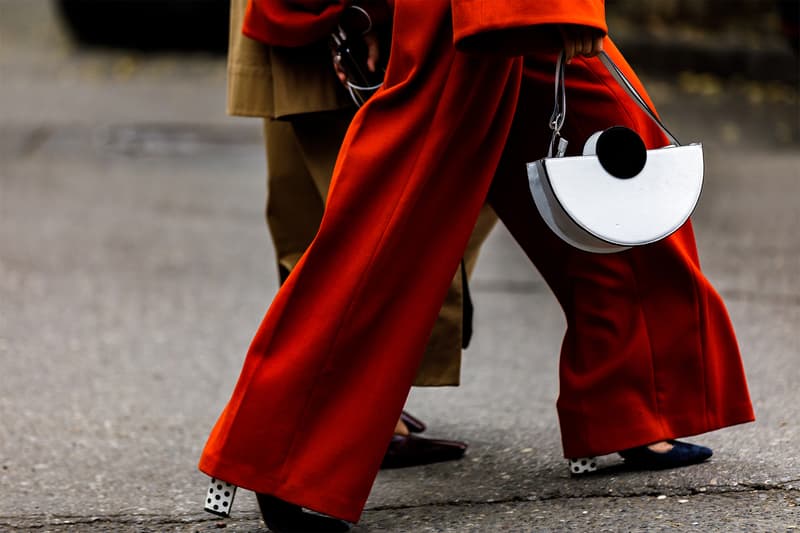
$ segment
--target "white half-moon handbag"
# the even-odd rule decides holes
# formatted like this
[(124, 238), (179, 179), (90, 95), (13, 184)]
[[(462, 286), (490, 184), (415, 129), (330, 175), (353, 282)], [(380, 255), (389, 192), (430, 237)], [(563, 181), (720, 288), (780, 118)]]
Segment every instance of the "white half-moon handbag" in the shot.
[(562, 52), (556, 64), (555, 105), (550, 125), (553, 133), (547, 157), (527, 164), (530, 189), (537, 209), (550, 229), (568, 244), (587, 252), (612, 253), (655, 242), (669, 236), (686, 222), (697, 204), (702, 189), (704, 168), (702, 144), (696, 143), (683, 145), (670, 133), (607, 54), (600, 52), (599, 59), (632, 99), (660, 128), (672, 144), (663, 148), (647, 150), (639, 134), (625, 127), (616, 126), (594, 134), (587, 140), (581, 156), (564, 157), (567, 141), (559, 135), (566, 114), (566, 99), (564, 85), (564, 56)]

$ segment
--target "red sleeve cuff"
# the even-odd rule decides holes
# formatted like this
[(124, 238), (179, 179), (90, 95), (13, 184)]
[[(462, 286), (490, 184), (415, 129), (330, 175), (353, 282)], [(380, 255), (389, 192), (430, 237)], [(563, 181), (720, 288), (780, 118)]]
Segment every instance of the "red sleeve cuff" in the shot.
[[(242, 30), (246, 36), (272, 46), (295, 47), (308, 45), (327, 38), (335, 29), (344, 13), (353, 2), (349, 0), (249, 0)], [(363, 0), (355, 3), (367, 12), (373, 28), (386, 23), (391, 17), (391, 10), (386, 0)], [(362, 31), (368, 28), (367, 18), (355, 10), (352, 16), (348, 16)]]
[(297, 47), (314, 43), (328, 36), (335, 28), (341, 14), (348, 2), (344, 0), (249, 0), (242, 30), (246, 36), (272, 46)]
[(604, 5), (604, 0), (507, 0), (500, 2), (493, 0), (452, 0), (454, 41), (457, 48), (462, 51), (495, 53), (512, 56), (523, 55), (543, 46), (561, 46), (552, 29), (555, 25), (564, 24), (582, 25), (596, 28), (601, 35), (607, 34)]

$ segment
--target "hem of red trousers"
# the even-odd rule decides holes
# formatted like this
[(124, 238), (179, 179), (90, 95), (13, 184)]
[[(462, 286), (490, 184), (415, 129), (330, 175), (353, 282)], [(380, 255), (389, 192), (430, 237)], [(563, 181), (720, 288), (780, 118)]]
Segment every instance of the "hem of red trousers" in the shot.
[(562, 428), (562, 445), (565, 458), (575, 458), (601, 456), (662, 441), (684, 438), (754, 421), (755, 417), (750, 403), (732, 409), (728, 409), (723, 419), (696, 420), (693, 416), (680, 420), (669, 418), (654, 419), (631, 425), (611, 427), (606, 432), (599, 426), (588, 431), (578, 427), (573, 431)]
[(199, 470), (212, 477), (234, 485), (238, 487), (260, 493), (271, 495), (285, 501), (324, 515), (354, 523), (358, 522), (365, 502), (356, 502), (351, 499), (343, 498), (328, 494), (318, 494), (308, 487), (316, 486), (315, 480), (294, 480), (290, 481), (273, 479), (246, 466), (229, 462), (219, 458), (215, 459), (204, 455), (201, 459), (199, 466)]

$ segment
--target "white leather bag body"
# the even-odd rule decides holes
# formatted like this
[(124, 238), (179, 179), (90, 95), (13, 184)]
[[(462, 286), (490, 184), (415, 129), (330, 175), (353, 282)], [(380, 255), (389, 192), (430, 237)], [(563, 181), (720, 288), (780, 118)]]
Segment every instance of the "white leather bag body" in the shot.
[(549, 228), (565, 242), (584, 251), (598, 253), (612, 253), (658, 241), (670, 235), (684, 224), (696, 206), (702, 190), (704, 167), (702, 145), (698, 143), (681, 146), (675, 138), (661, 123), (627, 79), (606, 54), (602, 52), (599, 58), (635, 102), (653, 119), (673, 144), (659, 149), (646, 150), (638, 134), (626, 128), (617, 126), (595, 134), (587, 141), (582, 156), (563, 157), (567, 142), (559, 134), (564, 121), (566, 104), (563, 81), (564, 70), (563, 55), (558, 60), (556, 71), (556, 104), (550, 126), (554, 130), (548, 157), (527, 164), (529, 184), (536, 207)]

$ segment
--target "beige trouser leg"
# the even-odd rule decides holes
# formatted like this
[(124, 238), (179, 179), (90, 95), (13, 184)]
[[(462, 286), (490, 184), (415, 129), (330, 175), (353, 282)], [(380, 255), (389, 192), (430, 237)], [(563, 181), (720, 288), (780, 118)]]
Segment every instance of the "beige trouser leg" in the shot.
[(268, 173), (266, 211), (266, 219), (276, 253), (279, 271), (282, 282), (295, 265), (316, 234), (321, 220), (324, 207), (323, 198), (314, 182), (295, 138), (291, 124), (287, 122), (265, 119), (264, 126)]
[[(316, 113), (293, 117), (291, 121), (265, 120), (264, 128), (267, 154), (268, 180), (267, 221), (273, 240), (282, 277), (292, 269), (315, 235), (321, 219), (323, 207), (339, 148), (352, 116), (350, 110)], [(448, 292), (430, 338), (414, 386), (435, 386), (458, 385), (460, 380), (463, 321), (463, 303), (462, 274), (459, 267)], [(497, 220), (491, 208), (484, 206), (470, 240), (464, 257), (468, 272), (472, 272), (481, 246)], [(423, 274), (426, 265), (420, 265)]]

